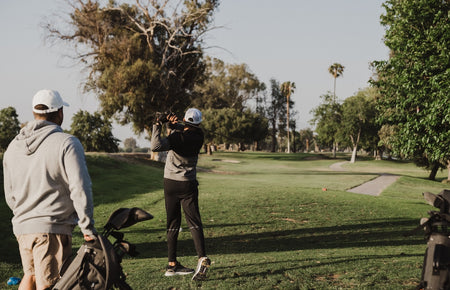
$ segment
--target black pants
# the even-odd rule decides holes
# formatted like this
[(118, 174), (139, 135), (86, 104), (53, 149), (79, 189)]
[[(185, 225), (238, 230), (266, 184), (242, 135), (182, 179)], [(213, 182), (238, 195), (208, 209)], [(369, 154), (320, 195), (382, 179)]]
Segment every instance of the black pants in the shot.
[(168, 179), (164, 179), (164, 186), (165, 202), (167, 218), (167, 230), (168, 258), (169, 262), (175, 262), (177, 255), (177, 243), (179, 231), (181, 223), (181, 207), (183, 207), (185, 218), (190, 230), (198, 257), (202, 257), (206, 256), (205, 247), (203, 228), (200, 215), (198, 203), (198, 181), (177, 181)]

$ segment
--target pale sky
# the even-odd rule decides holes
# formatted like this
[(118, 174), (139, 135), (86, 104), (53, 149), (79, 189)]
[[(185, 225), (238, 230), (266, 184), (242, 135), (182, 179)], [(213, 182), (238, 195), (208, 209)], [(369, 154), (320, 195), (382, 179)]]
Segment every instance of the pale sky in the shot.
[[(206, 51), (210, 56), (217, 57), (231, 64), (245, 63), (258, 78), (268, 86), (272, 77), (281, 83), (285, 81), (295, 82), (297, 88), (292, 96), (297, 113), (297, 129), (310, 127), (308, 121), (312, 118), (310, 111), (320, 103), (320, 96), (333, 90), (333, 79), (328, 72), (328, 67), (333, 63), (337, 62), (345, 66), (343, 77), (338, 78), (336, 92), (339, 99), (343, 100), (365, 87), (372, 73), (369, 68), (369, 63), (374, 60), (388, 59), (388, 50), (383, 43), (384, 30), (380, 23), (380, 16), (384, 11), (381, 6), (384, 1), (378, 0), (223, 0), (215, 17), (215, 26), (220, 27), (210, 32), (206, 39), (206, 43), (210, 48)], [(20, 121), (24, 122), (32, 120), (31, 105), (32, 96), (39, 90), (44, 88), (58, 90), (62, 96), (70, 105), (65, 111), (64, 129), (69, 129), (72, 116), (81, 109), (93, 112), (98, 109), (98, 101), (92, 96), (83, 94), (81, 89), (82, 73), (79, 66), (68, 66), (66, 61), (62, 61), (62, 47), (51, 47), (44, 43), (44, 32), (39, 25), (56, 12), (67, 9), (61, 0), (0, 0), (0, 83), (2, 91), (0, 99), (0, 109), (10, 106), (16, 108)], [(113, 132), (116, 137), (123, 140), (129, 137), (137, 138), (139, 147), (148, 146), (148, 142), (134, 135), (129, 127), (121, 127), (115, 124)]]

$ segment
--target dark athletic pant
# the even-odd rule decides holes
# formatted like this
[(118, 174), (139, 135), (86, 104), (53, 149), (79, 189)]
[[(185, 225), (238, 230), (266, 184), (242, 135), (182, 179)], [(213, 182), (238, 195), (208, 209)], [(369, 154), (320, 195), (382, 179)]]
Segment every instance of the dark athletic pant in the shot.
[(185, 218), (190, 230), (198, 257), (202, 257), (206, 256), (205, 247), (203, 228), (198, 205), (198, 183), (196, 180), (192, 181), (177, 181), (164, 178), (164, 187), (165, 201), (167, 220), (167, 230), (168, 258), (169, 262), (175, 262), (177, 257), (177, 243), (179, 231), (181, 223), (181, 206), (183, 209)]

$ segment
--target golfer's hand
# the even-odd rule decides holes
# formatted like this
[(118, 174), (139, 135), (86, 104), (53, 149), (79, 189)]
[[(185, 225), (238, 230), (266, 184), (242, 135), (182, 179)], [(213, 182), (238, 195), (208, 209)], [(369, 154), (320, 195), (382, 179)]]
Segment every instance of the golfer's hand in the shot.
[(177, 124), (178, 122), (178, 117), (175, 115), (171, 115), (168, 119), (171, 124)]
[(88, 242), (95, 240), (95, 237), (93, 237), (89, 235), (84, 234), (84, 240)]

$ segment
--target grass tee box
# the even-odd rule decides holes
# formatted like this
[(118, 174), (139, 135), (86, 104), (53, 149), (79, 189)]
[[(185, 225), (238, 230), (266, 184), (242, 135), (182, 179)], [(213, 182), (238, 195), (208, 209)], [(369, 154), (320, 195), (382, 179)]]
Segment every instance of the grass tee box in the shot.
[[(128, 282), (133, 289), (188, 289), (200, 287), (208, 289), (413, 289), (419, 282), (426, 243), (422, 231), (410, 236), (403, 235), (414, 229), (431, 208), (423, 199), (422, 192), (426, 191), (438, 193), (448, 185), (426, 180), (427, 173), (410, 163), (382, 161), (362, 161), (344, 165), (345, 171), (333, 172), (328, 166), (345, 159), (329, 159), (319, 155), (307, 154), (245, 153), (217, 153), (211, 156), (202, 155), (199, 162), (200, 204), (205, 230), (207, 253), (212, 261), (208, 280), (200, 283), (191, 281), (190, 277), (163, 277), (167, 258), (165, 235), (165, 215), (162, 182), (163, 174), (161, 165), (137, 160), (130, 162), (120, 161), (104, 155), (87, 155), (89, 171), (93, 180), (96, 224), (102, 226), (112, 211), (121, 207), (139, 207), (153, 214), (153, 220), (140, 223), (125, 231), (128, 240), (137, 246), (140, 256), (125, 259), (122, 264)], [(10, 276), (22, 276), (17, 246), (11, 231), (10, 219), (11, 213), (2, 199), (0, 203), (2, 246), (0, 250), (0, 289)], [(377, 177), (377, 173), (393, 173), (401, 177), (378, 197), (350, 193), (345, 190)], [(184, 222), (179, 240), (179, 260), (183, 265), (193, 267), (197, 260), (190, 235)], [(82, 239), (79, 230), (75, 228), (74, 251), (81, 245)], [(445, 177), (443, 172), (438, 178)]]

